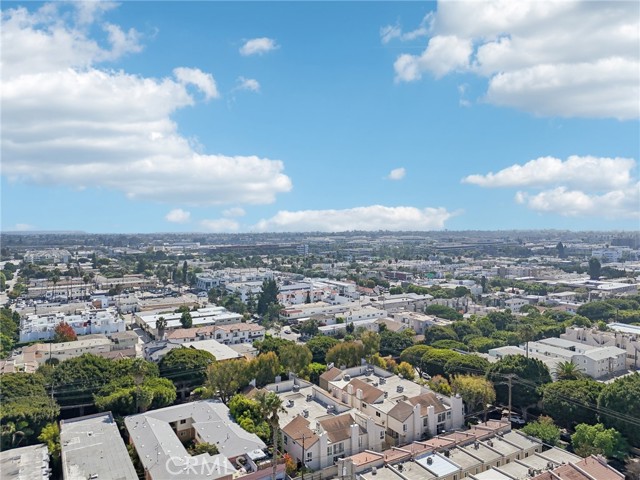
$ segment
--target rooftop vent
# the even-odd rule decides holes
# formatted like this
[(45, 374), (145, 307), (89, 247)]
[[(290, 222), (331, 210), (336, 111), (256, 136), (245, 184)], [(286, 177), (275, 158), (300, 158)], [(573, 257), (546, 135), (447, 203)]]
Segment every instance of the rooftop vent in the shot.
[(404, 387), (400, 385), (397, 386), (397, 391), (398, 393), (402, 393), (404, 389)]
[(299, 392), (300, 388), (300, 386), (298, 385), (293, 385), (292, 389), (294, 393), (295, 392)]
[(345, 374), (343, 378), (345, 381), (349, 381), (351, 380), (351, 376), (349, 374)]
[(302, 413), (304, 418), (308, 418), (309, 414), (309, 410), (305, 409), (304, 409)]
[(307, 402), (311, 401), (313, 398), (314, 397), (310, 394), (307, 394), (306, 399)]
[(432, 457), (428, 457), (427, 459), (427, 463), (428, 465), (432, 465), (433, 463), (433, 459)]
[(384, 378), (380, 378), (379, 382), (381, 386), (382, 385), (386, 383), (386, 379)]

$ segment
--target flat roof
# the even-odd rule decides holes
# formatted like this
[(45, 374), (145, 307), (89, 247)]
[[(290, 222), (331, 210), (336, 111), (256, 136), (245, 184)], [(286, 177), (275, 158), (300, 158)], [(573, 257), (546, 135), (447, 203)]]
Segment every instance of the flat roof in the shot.
[(60, 436), (63, 472), (65, 480), (85, 480), (92, 477), (128, 480), (137, 480), (138, 478), (118, 428), (110, 412), (60, 421)]
[(0, 451), (0, 472), (2, 480), (34, 480), (41, 479), (45, 480), (50, 478), (49, 471), (49, 455), (47, 446), (42, 444), (35, 445)]
[(613, 322), (606, 325), (611, 329), (619, 332), (632, 334), (636, 334), (640, 335), (640, 326), (629, 325), (620, 323)]
[(415, 462), (419, 464), (432, 473), (437, 477), (446, 476), (460, 471), (459, 467), (450, 462), (444, 458), (436, 454), (429, 454), (415, 460)]
[(206, 351), (214, 355), (217, 361), (222, 361), (231, 359), (240, 358), (243, 356), (228, 346), (213, 339), (209, 339), (205, 340), (201, 340), (190, 342), (184, 342), (179, 345), (185, 348), (191, 348)]
[[(406, 461), (406, 462), (394, 465), (392, 468), (399, 472), (402, 476), (403, 479), (410, 480), (431, 480), (441, 477), (432, 471), (428, 470), (418, 462)], [(434, 464), (428, 467), (434, 467), (436, 463), (434, 460)]]

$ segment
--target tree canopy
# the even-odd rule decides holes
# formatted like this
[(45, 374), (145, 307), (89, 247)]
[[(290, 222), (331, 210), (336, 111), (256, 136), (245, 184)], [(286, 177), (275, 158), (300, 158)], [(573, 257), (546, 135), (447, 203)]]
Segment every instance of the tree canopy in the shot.
[(512, 405), (521, 409), (525, 409), (529, 406), (536, 403), (540, 397), (540, 387), (551, 382), (551, 376), (545, 364), (539, 360), (531, 358), (527, 358), (523, 355), (509, 355), (502, 358), (497, 362), (491, 365), (488, 371), (488, 378), (496, 384), (496, 389), (498, 402), (504, 405), (508, 404), (508, 388), (506, 384), (506, 377), (509, 373), (515, 375), (512, 381)]
[(173, 381), (177, 388), (183, 390), (190, 390), (203, 384), (205, 380), (207, 367), (216, 361), (215, 357), (209, 352), (202, 350), (187, 348), (175, 348), (167, 353), (161, 360), (159, 364), (160, 375)]
[(313, 362), (322, 363), (326, 363), (326, 357), (327, 353), (331, 348), (340, 343), (336, 338), (331, 337), (322, 335), (323, 336), (316, 336), (307, 341), (306, 345), (312, 353)]
[(553, 418), (557, 424), (564, 427), (571, 428), (580, 423), (593, 424), (597, 423), (597, 413), (595, 409), (599, 395), (604, 385), (591, 379), (581, 379), (579, 380), (561, 380), (544, 386), (542, 399), (544, 412)]
[(626, 455), (627, 449), (626, 443), (620, 432), (613, 428), (607, 428), (602, 424), (591, 425), (583, 424), (578, 424), (575, 429), (575, 433), (571, 436), (572, 444), (575, 452), (579, 455), (585, 457), (599, 454), (609, 458), (617, 458), (622, 459)]
[(380, 348), (379, 353), (383, 356), (387, 356), (398, 357), (403, 350), (413, 345), (413, 339), (410, 337), (400, 332), (394, 332), (387, 330), (380, 335)]
[(361, 360), (364, 356), (364, 349), (362, 344), (358, 342), (344, 342), (336, 345), (327, 352), (326, 359), (327, 363), (332, 363), (337, 367), (346, 366), (347, 368), (359, 365)]
[(620, 378), (609, 384), (605, 385), (600, 394), (598, 400), (598, 407), (600, 411), (600, 420), (608, 427), (612, 427), (621, 432), (634, 447), (640, 447), (640, 421), (638, 418), (638, 412), (640, 412), (640, 373), (636, 373)]

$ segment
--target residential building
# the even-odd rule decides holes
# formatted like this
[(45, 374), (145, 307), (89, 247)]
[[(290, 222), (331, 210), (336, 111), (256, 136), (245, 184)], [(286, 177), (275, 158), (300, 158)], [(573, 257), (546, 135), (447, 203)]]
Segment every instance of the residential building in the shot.
[(210, 352), (215, 357), (217, 361), (222, 361), (243, 358), (243, 355), (232, 349), (228, 346), (213, 339), (205, 339), (207, 340), (185, 341), (181, 341), (175, 342), (166, 340), (151, 342), (144, 345), (144, 358), (150, 361), (159, 362), (167, 354), (172, 350), (180, 348), (188, 348)]
[[(244, 430), (231, 420), (228, 408), (221, 402), (206, 400), (177, 405), (126, 417), (125, 422), (131, 443), (134, 447), (144, 467), (146, 480), (162, 480), (170, 478), (221, 480), (229, 480), (246, 475), (246, 479), (261, 480), (271, 477), (270, 462), (266, 462), (265, 443), (256, 435)], [(189, 442), (214, 444), (220, 453), (212, 456), (207, 453), (195, 456), (190, 455), (184, 446)], [(277, 480), (284, 480), (285, 476), (284, 468), (277, 468)]]
[(395, 320), (401, 322), (409, 328), (415, 331), (419, 335), (424, 335), (426, 329), (435, 325), (444, 326), (448, 326), (453, 323), (449, 320), (443, 319), (438, 317), (417, 312), (400, 312), (392, 314), (392, 315)]
[(616, 323), (607, 324), (609, 330), (603, 331), (596, 328), (574, 327), (567, 327), (564, 333), (559, 338), (597, 347), (616, 347), (625, 350), (626, 354), (626, 367), (634, 369), (640, 368), (640, 326), (636, 326)]
[(63, 480), (79, 480), (108, 478), (128, 480), (137, 480), (138, 477), (118, 428), (111, 412), (107, 412), (60, 421), (60, 439)]
[(164, 337), (172, 343), (180, 343), (190, 341), (210, 339), (214, 339), (220, 343), (227, 345), (233, 345), (264, 340), (266, 330), (263, 326), (253, 323), (239, 323), (228, 325), (216, 325), (186, 329), (182, 328), (174, 330)]
[(34, 445), (0, 451), (0, 478), (3, 480), (48, 480), (51, 475), (51, 470), (49, 462), (49, 452), (47, 446), (43, 444)]
[(41, 315), (28, 315), (21, 319), (20, 332), (20, 341), (25, 343), (43, 340), (49, 340), (53, 338), (55, 334), (55, 328), (63, 321), (70, 325), (77, 335), (102, 334), (109, 336), (112, 334), (125, 331), (125, 322), (112, 307), (105, 309), (88, 309), (78, 314), (66, 315), (59, 313), (53, 313)]
[(331, 395), (345, 404), (373, 418), (376, 423), (384, 427), (386, 432), (385, 441), (388, 445), (400, 445), (462, 427), (464, 423), (464, 407), (461, 397), (437, 395), (426, 387), (400, 377), (377, 367), (364, 365), (343, 370), (333, 368), (321, 376), (320, 382)]
[[(223, 307), (219, 306), (215, 306), (189, 311), (192, 321), (192, 327), (202, 327), (210, 325), (228, 325), (241, 323), (242, 315), (227, 310)], [(166, 321), (165, 333), (169, 333), (174, 330), (183, 328), (181, 321), (182, 313), (170, 313), (136, 314), (134, 319), (138, 325), (157, 339), (158, 333), (156, 325), (159, 318), (163, 317)]]

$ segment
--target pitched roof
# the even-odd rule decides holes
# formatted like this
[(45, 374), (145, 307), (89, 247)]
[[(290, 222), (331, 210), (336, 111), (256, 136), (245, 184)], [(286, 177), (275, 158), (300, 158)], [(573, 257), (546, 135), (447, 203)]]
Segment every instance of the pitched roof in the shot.
[(350, 438), (351, 434), (351, 427), (355, 422), (349, 413), (321, 420), (318, 422), (324, 431), (326, 432), (329, 439), (332, 443), (339, 442)]
[(305, 449), (316, 443), (320, 438), (309, 428), (310, 422), (302, 416), (298, 415), (282, 429), (283, 432), (297, 442), (301, 444), (304, 438), (304, 445)]
[(441, 413), (447, 410), (445, 406), (437, 397), (435, 393), (431, 392), (427, 392), (420, 395), (407, 399), (408, 402), (412, 405), (420, 404), (421, 408), (421, 415), (426, 417), (428, 410), (428, 406), (433, 406), (435, 414)]
[(393, 418), (401, 422), (403, 422), (411, 415), (413, 411), (413, 407), (409, 404), (404, 401), (399, 401), (394, 407), (389, 410), (388, 415)]
[(332, 367), (331, 369), (323, 373), (320, 377), (321, 380), (332, 381), (336, 379), (341, 373), (342, 375), (342, 370), (336, 367)]
[(348, 386), (352, 384), (354, 393), (359, 389), (362, 390), (362, 399), (368, 403), (372, 403), (376, 400), (383, 396), (384, 392), (381, 390), (368, 383), (354, 377), (348, 384), (343, 387), (343, 391), (348, 391)]

